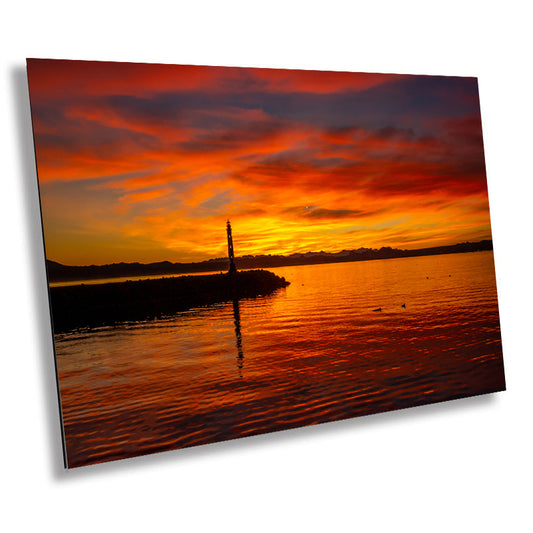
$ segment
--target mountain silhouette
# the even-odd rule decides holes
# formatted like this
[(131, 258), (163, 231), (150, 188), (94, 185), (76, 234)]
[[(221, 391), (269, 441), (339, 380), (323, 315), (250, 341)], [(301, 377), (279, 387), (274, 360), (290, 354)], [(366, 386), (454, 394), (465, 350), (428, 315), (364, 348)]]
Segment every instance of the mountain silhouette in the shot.
[[(389, 259), (403, 257), (411, 257), (493, 250), (492, 240), (484, 240), (476, 243), (465, 242), (452, 245), (418, 249), (414, 250), (405, 250), (388, 247), (383, 247), (379, 249), (363, 248), (352, 250), (343, 250), (339, 252), (317, 252), (295, 253), (286, 256), (282, 255), (247, 255), (234, 258), (237, 269), (250, 269), (300, 265), (371, 260)], [(156, 262), (145, 264), (137, 262), (129, 263), (124, 262), (102, 265), (76, 266), (67, 266), (51, 260), (46, 261), (49, 282), (60, 282), (108, 278), (148, 276), (192, 273), (201, 272), (225, 272), (228, 268), (228, 258), (217, 258), (200, 262), (190, 263), (174, 263), (167, 261)]]

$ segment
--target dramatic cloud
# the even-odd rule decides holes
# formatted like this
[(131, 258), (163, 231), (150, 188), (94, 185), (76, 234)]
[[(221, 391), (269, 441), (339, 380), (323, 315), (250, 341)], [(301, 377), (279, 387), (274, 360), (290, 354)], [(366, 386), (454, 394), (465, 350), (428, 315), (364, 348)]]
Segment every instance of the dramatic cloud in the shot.
[(476, 79), (466, 78), (111, 63), (76, 61), (28, 60), (28, 72), (47, 252), (49, 258), (69, 264), (103, 263), (116, 261), (199, 260), (225, 255), (225, 220), (232, 219), (237, 255), (389, 246), (412, 248), (490, 237), (490, 231), (480, 114)]

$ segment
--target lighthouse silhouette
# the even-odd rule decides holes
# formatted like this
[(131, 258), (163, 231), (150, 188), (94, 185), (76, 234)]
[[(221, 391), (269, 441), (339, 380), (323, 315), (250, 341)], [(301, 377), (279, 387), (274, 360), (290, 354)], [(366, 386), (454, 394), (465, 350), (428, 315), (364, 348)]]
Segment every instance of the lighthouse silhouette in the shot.
[(234, 252), (233, 247), (232, 232), (231, 225), (229, 220), (227, 220), (227, 234), (228, 246), (229, 268), (229, 274), (236, 273), (236, 267), (234, 261)]

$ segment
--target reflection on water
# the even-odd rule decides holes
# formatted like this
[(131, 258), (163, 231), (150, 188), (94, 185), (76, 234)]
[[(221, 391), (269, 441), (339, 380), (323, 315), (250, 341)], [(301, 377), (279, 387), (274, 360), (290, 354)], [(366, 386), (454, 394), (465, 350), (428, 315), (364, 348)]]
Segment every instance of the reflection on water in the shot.
[(235, 330), (238, 368), (241, 370), (243, 366), (243, 358), (244, 358), (242, 346), (242, 340), (240, 320), (240, 312), (239, 303), (238, 299), (233, 299), (233, 311)]
[(56, 348), (69, 467), (195, 445), (505, 389), (492, 252), (279, 268), (271, 270), (291, 281), (291, 285), (266, 298), (248, 299), (180, 313), (169, 319), (56, 335)]

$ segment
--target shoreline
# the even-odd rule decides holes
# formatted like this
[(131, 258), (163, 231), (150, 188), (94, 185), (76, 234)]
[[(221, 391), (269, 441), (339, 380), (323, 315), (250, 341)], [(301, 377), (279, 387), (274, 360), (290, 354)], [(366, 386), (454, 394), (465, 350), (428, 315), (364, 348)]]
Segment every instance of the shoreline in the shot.
[[(151, 276), (174, 276), (208, 274), (218, 272), (227, 271), (228, 265), (227, 257), (198, 263), (171, 263), (167, 261), (146, 264), (138, 263), (116, 263), (104, 265), (68, 266), (46, 259), (46, 266), (48, 283), (63, 283), (79, 281), (108, 280), (116, 278), (139, 278)], [(235, 258), (235, 263), (238, 270), (252, 270), (279, 267), (348, 262), (371, 261), (376, 260), (476, 252), (493, 250), (492, 240), (485, 240), (475, 243), (466, 242), (453, 245), (411, 250), (404, 250), (388, 248), (344, 251), (343, 255), (317, 252), (310, 255), (287, 256), (275, 255), (267, 256), (239, 257)]]

